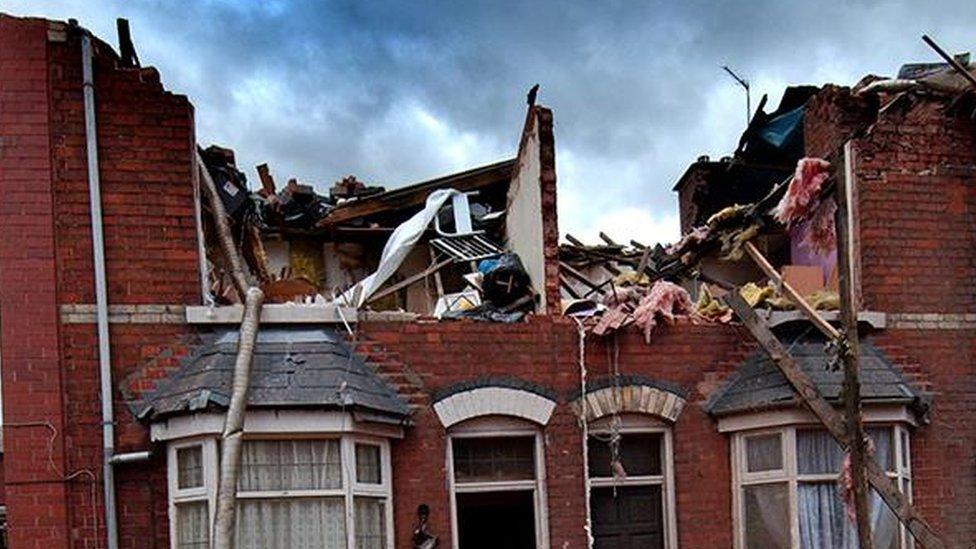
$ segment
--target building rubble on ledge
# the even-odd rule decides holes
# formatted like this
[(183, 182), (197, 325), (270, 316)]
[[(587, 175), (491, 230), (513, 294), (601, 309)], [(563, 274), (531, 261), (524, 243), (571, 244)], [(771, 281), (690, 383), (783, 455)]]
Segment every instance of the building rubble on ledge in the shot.
[[(858, 532), (848, 514), (864, 503), (876, 548), (968, 547), (976, 543), (976, 229), (976, 92), (947, 63), (905, 64), (893, 78), (869, 76), (854, 85), (790, 86), (775, 109), (763, 100), (728, 157), (698, 157), (675, 183), (648, 172), (646, 184), (674, 186), (683, 236), (677, 243), (654, 242), (642, 233), (588, 242), (557, 232), (555, 122), (530, 91), (523, 127), (512, 129), (513, 158), (397, 188), (337, 173), (333, 186), (281, 174), (272, 157), (254, 170), (237, 164), (231, 143), (200, 143), (191, 99), (167, 90), (158, 70), (141, 64), (127, 25), (120, 22), (117, 49), (73, 22), (0, 15), (0, 223), (0, 340), (3, 435), (0, 488), (7, 546), (14, 549), (212, 547), (219, 499), (234, 483), (219, 481), (229, 439), (241, 442), (231, 534), (239, 547), (473, 548), (482, 547), (856, 547)], [(242, 286), (262, 289), (264, 308), (245, 307)], [(858, 503), (859, 470), (876, 490)], [(229, 412), (240, 404), (240, 429), (227, 429)], [(859, 391), (846, 391), (849, 370), (859, 371)], [(860, 423), (869, 439), (848, 436), (847, 426)], [(968, 57), (952, 58), (972, 75)], [(240, 381), (242, 355), (250, 376)]]

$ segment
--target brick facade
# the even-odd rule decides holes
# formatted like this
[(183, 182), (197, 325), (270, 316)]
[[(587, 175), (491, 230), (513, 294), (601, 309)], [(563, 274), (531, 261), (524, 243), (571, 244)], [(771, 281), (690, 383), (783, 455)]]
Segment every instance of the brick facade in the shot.
[(976, 122), (945, 113), (949, 102), (908, 96), (878, 114), (874, 101), (853, 96), (848, 88), (827, 86), (809, 102), (805, 129), (808, 155), (835, 158), (846, 140), (853, 139), (854, 173), (856, 184), (861, 289), (864, 308), (888, 313), (889, 328), (876, 337), (881, 343), (899, 348), (900, 364), (909, 364), (924, 388), (933, 392), (932, 424), (915, 431), (912, 454), (916, 504), (951, 546), (971, 546), (976, 540), (976, 523), (971, 518), (976, 512), (976, 399), (976, 364), (973, 359), (976, 348)]
[(50, 176), (53, 166), (49, 75), (48, 22), (36, 19), (20, 20), (0, 16), (0, 163), (0, 190), (6, 198), (0, 213), (0, 228), (7, 237), (0, 240), (0, 338), (3, 358), (4, 456), (6, 496), (9, 523), (17, 526), (10, 531), (11, 547), (61, 549), (68, 546), (69, 514), (66, 483), (62, 479), (67, 466), (65, 437), (64, 390), (58, 326), (53, 183)]
[[(429, 324), (399, 323), (366, 323), (359, 326), (358, 336), (386, 348), (417, 373), (427, 395), (460, 382), (491, 376), (511, 376), (550, 389), (558, 395), (558, 404), (544, 433), (550, 539), (551, 547), (585, 547), (581, 432), (569, 401), (580, 389), (577, 328), (569, 319), (537, 317), (525, 324), (505, 325), (466, 322)], [(661, 330), (649, 346), (636, 331), (620, 335), (618, 369), (621, 374), (637, 374), (678, 384), (688, 395), (688, 403), (673, 429), (679, 543), (685, 547), (722, 547), (731, 545), (731, 483), (727, 436), (719, 434), (701, 406), (746, 354), (746, 335), (734, 327), (681, 325)], [(431, 531), (446, 541), (450, 539), (449, 496), (445, 481), (446, 433), (430, 406), (425, 406), (415, 413), (415, 424), (393, 448), (396, 547), (408, 546), (417, 506), (425, 502), (431, 509)], [(591, 337), (587, 341), (587, 365), (591, 384), (613, 372), (609, 358), (611, 342)], [(486, 340), (493, 350), (486, 353)]]
[[(12, 548), (103, 548), (99, 395), (78, 31), (48, 21), (0, 17), (0, 189), (5, 199), (0, 210), (0, 295), (4, 423), (3, 486)], [(919, 102), (876, 118), (873, 106), (831, 86), (813, 98), (806, 119), (808, 153), (828, 157), (855, 131), (863, 296), (868, 309), (890, 313), (891, 327), (872, 337), (916, 385), (934, 395), (931, 425), (918, 429), (913, 436), (914, 501), (952, 545), (967, 546), (976, 541), (976, 368), (973, 364), (976, 335), (976, 260), (974, 247), (976, 136), (973, 122), (945, 117), (935, 102)], [(172, 371), (194, 340), (194, 329), (179, 321), (184, 306), (198, 304), (200, 293), (192, 185), (193, 109), (185, 97), (165, 92), (154, 69), (116, 69), (111, 49), (96, 41), (96, 95), (110, 301), (114, 314), (111, 329), (118, 452), (149, 449), (148, 428), (133, 418), (124, 403)], [(431, 529), (447, 547), (451, 536), (445, 465), (447, 435), (430, 406), (430, 394), (455, 384), (489, 376), (513, 377), (549, 389), (557, 396), (557, 407), (544, 431), (550, 541), (553, 548), (585, 547), (581, 434), (570, 403), (580, 389), (577, 328), (572, 321), (550, 313), (513, 325), (478, 323), (363, 322), (358, 326), (357, 347), (415, 409), (414, 424), (393, 447), (396, 547), (408, 546), (418, 504), (431, 507)], [(610, 358), (619, 349), (618, 371), (679, 386), (688, 401), (672, 430), (679, 544), (687, 548), (732, 546), (732, 506), (729, 440), (701, 407), (752, 349), (750, 336), (735, 326), (681, 324), (657, 331), (650, 345), (636, 332), (621, 333), (616, 341), (588, 337), (586, 359), (590, 381), (604, 379), (614, 370)], [(150, 463), (117, 468), (120, 544), (125, 549), (169, 547), (165, 462), (159, 451)], [(555, 168), (542, 171), (547, 295), (551, 313), (556, 312), (558, 287), (555, 204)], [(554, 166), (553, 113), (540, 107), (542, 157)]]
[[(94, 291), (81, 70), (80, 32), (60, 23), (0, 16), (0, 183), (6, 198), (0, 221), (7, 237), (0, 246), (0, 279), (2, 306), (6, 493), (11, 547), (102, 547), (104, 543), (101, 474), (101, 425), (96, 332), (93, 314)], [(191, 172), (194, 141), (192, 108), (185, 97), (165, 92), (154, 69), (118, 69), (111, 48), (96, 39), (94, 72), (109, 300), (116, 313), (111, 328), (113, 375), (117, 383), (190, 332), (186, 324), (124, 323), (158, 304), (198, 304), (200, 292)], [(122, 466), (116, 470), (121, 546), (125, 547), (167, 547), (165, 471), (162, 467)], [(121, 394), (116, 393), (117, 452), (147, 449), (148, 431), (132, 419)], [(72, 313), (75, 309), (89, 312), (87, 316)]]

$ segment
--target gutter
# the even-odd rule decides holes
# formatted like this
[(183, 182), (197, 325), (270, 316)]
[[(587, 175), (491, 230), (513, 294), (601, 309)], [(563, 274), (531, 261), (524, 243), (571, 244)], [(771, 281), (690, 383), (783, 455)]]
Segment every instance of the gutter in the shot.
[(103, 445), (102, 465), (103, 475), (104, 507), (107, 549), (118, 549), (118, 539), (114, 474), (114, 463), (116, 459), (114, 439), (115, 435), (111, 367), (111, 349), (109, 335), (108, 307), (101, 200), (97, 135), (94, 95), (92, 33), (78, 26), (82, 33), (81, 37), (86, 147), (92, 234), (93, 264), (95, 283), (96, 312), (99, 358), (99, 368)]

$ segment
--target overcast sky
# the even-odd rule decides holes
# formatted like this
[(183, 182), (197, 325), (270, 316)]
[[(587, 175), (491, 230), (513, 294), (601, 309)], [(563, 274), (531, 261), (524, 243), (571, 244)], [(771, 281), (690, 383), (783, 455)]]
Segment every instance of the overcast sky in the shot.
[(730, 153), (745, 123), (744, 93), (719, 67), (727, 63), (752, 82), (754, 106), (765, 92), (774, 108), (786, 84), (854, 83), (866, 73), (893, 75), (902, 62), (938, 60), (919, 38), (928, 32), (950, 52), (976, 50), (976, 1), (813, 2), (809, 0), (756, 2), (576, 2), (537, 0), (529, 2), (351, 2), (231, 1), (0, 0), (0, 12), (77, 20), (107, 42), (116, 44), (115, 17), (128, 17), (141, 63), (158, 67), (167, 89), (187, 95), (196, 107), (197, 141), (231, 147), (254, 186), (256, 164), (267, 161), (280, 181), (294, 176), (323, 190), (348, 173), (366, 182), (393, 187), (513, 157), (524, 115), (526, 90), (541, 83), (539, 101), (555, 110), (560, 230), (593, 240), (600, 229), (623, 240), (670, 241), (678, 235), (676, 200), (671, 188), (688, 164), (702, 153), (717, 157)]

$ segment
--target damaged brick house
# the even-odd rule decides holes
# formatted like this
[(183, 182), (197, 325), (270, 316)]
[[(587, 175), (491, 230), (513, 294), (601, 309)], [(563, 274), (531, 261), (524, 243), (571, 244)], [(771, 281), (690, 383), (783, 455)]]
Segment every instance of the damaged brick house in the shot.
[[(558, 246), (553, 119), (550, 110), (530, 104), (515, 159), (385, 192), (346, 181), (330, 199), (262, 177), (262, 190), (249, 194), (226, 151), (206, 150), (208, 172), (224, 189), (227, 206), (240, 194), (248, 199), (235, 236), (249, 243), (251, 276), (282, 299), (263, 310), (255, 357), (238, 498), (239, 547), (411, 547), (423, 506), (426, 531), (444, 547), (586, 547), (588, 525), (599, 547), (799, 547), (854, 546), (835, 487), (840, 454), (739, 324), (679, 322), (655, 328), (649, 342), (633, 327), (585, 334), (560, 305), (630, 266), (663, 268), (667, 252)], [(0, 228), (0, 348), (3, 400), (3, 499), (10, 547), (124, 547), (207, 547), (214, 513), (218, 457), (242, 308), (220, 293), (221, 264), (213, 253), (210, 203), (201, 197), (192, 107), (187, 98), (165, 91), (155, 70), (134, 64), (124, 39), (118, 53), (75, 25), (0, 15)], [(798, 154), (830, 158), (850, 139), (857, 196), (857, 272), (862, 301), (863, 415), (885, 469), (953, 548), (976, 543), (976, 372), (974, 352), (976, 130), (972, 98), (919, 84), (905, 90), (823, 87), (754, 121), (742, 139), (778, 148), (802, 134), (800, 149), (772, 151), (745, 145), (729, 162), (696, 162), (677, 186), (688, 229), (735, 201), (753, 201), (793, 168)], [(479, 321), (443, 318), (485, 312), (487, 270), (484, 245), (517, 253), (528, 281), (520, 289), (534, 299), (496, 308)], [(828, 398), (838, 398), (838, 374), (827, 369), (822, 343), (797, 314), (777, 311), (766, 316)], [(382, 267), (385, 244), (436, 195), (444, 197), (395, 270), (371, 295), (339, 299), (351, 284)], [(799, 236), (783, 231), (758, 241), (777, 267), (791, 267), (814, 287), (831, 285), (830, 258), (812, 258), (794, 245)], [(875, 502), (874, 528), (878, 547), (910, 547), (907, 533)], [(283, 223), (292, 200), (318, 211), (312, 224)], [(720, 271), (737, 284), (763, 278), (743, 260)], [(92, 91), (95, 123), (86, 125), (85, 89)], [(108, 331), (99, 332), (100, 302), (106, 306)], [(101, 208), (92, 212), (93, 179)], [(104, 251), (104, 287), (96, 280)], [(500, 280), (519, 284), (516, 269)], [(89, 48), (93, 77), (85, 86)]]

